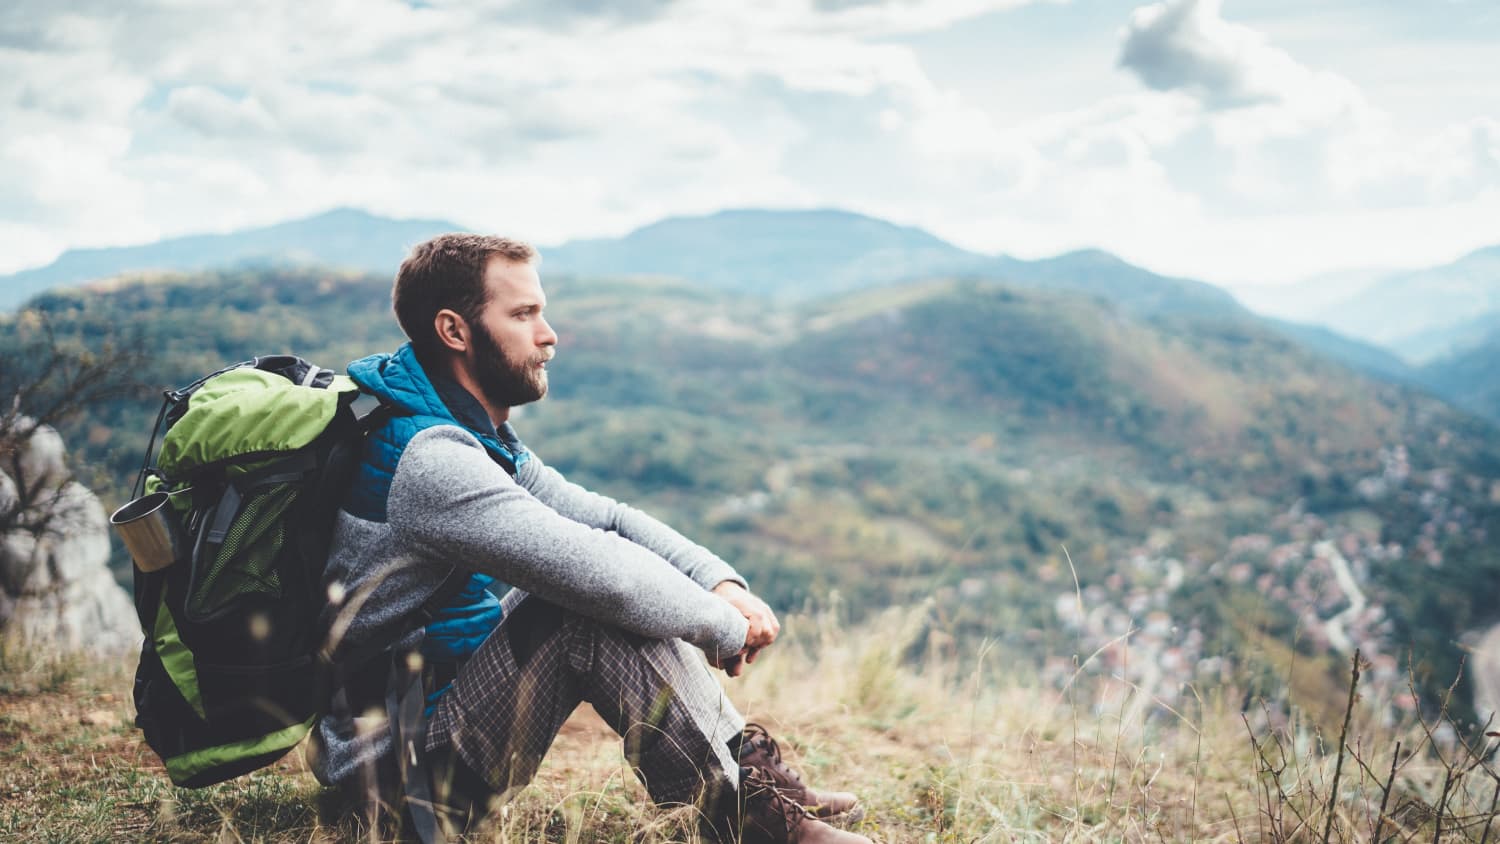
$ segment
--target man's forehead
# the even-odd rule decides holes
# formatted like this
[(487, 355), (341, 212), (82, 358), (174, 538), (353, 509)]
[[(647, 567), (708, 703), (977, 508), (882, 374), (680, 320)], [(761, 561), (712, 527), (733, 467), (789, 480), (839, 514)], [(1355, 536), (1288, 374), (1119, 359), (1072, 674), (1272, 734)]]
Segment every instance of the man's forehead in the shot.
[(491, 297), (500, 297), (508, 301), (528, 300), (541, 304), (545, 304), (546, 299), (535, 264), (531, 262), (522, 262), (512, 261), (501, 256), (493, 256), (486, 267), (485, 281)]

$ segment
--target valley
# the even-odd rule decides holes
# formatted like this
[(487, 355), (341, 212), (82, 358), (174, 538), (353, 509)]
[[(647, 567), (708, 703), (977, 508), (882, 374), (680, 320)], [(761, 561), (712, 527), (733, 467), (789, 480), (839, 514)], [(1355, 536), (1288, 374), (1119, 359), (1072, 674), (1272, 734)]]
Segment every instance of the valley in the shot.
[[(550, 398), (521, 412), (515, 424), (532, 449), (571, 478), (663, 516), (741, 567), (769, 601), (784, 610), (835, 605), (854, 622), (889, 606), (932, 603), (934, 620), (914, 639), (913, 649), (1002, 647), (1055, 686), (1078, 673), (1123, 678), (1168, 704), (1196, 685), (1211, 684), (1286, 714), (1294, 708), (1332, 718), (1338, 705), (1337, 679), (1352, 644), (1371, 660), (1370, 693), (1397, 715), (1433, 707), (1459, 671), (1465, 642), (1500, 618), (1486, 597), (1500, 562), (1487, 539), (1500, 529), (1500, 435), (1493, 426), (1413, 389), (1367, 376), (1313, 353), (1247, 313), (1204, 313), (1182, 308), (1136, 309), (1089, 295), (962, 278), (933, 279), (802, 301), (775, 301), (661, 278), (613, 278), (560, 273), (545, 276), (560, 341)], [(5, 326), (6, 343), (43, 325), (63, 341), (101, 349), (106, 341), (150, 348), (138, 398), (92, 409), (64, 432), (105, 478), (105, 500), (119, 503), (138, 464), (159, 390), (256, 353), (293, 351), (330, 366), (399, 343), (384, 279), (356, 273), (289, 267), (154, 276), (46, 293)]]

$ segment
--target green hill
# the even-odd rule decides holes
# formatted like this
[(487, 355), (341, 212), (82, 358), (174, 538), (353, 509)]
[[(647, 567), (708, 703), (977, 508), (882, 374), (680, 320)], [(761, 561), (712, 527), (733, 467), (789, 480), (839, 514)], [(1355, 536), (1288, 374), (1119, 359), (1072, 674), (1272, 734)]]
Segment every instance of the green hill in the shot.
[(1002, 257), (968, 273), (970, 277), (995, 280), (1017, 285), (1085, 293), (1120, 305), (1132, 314), (1141, 315), (1180, 313), (1204, 316), (1241, 316), (1247, 313), (1232, 295), (1220, 288), (1200, 281), (1163, 276), (1133, 265), (1107, 252), (1092, 249), (1076, 251), (1038, 261), (1025, 261)]
[[(857, 614), (931, 597), (943, 619), (942, 632), (974, 647), (987, 640), (1040, 657), (1132, 636), (1129, 678), (1169, 698), (1222, 658), (1245, 670), (1245, 694), (1314, 705), (1328, 696), (1346, 639), (1383, 664), (1413, 665), (1430, 700), (1455, 676), (1463, 636), (1500, 619), (1488, 596), (1500, 563), (1489, 537), (1500, 534), (1494, 479), (1500, 472), (1500, 437), (1495, 428), (1422, 393), (1358, 375), (1243, 313), (1134, 307), (1087, 295), (976, 280), (939, 280), (786, 305), (670, 280), (609, 280), (545, 272), (560, 342), (550, 399), (521, 413), (515, 423), (533, 449), (572, 478), (662, 515), (741, 565), (772, 602), (785, 609), (837, 591)], [(0, 327), (0, 345), (12, 343), (43, 318), (62, 339), (93, 345), (128, 328), (151, 354), (140, 380), (157, 391), (252, 354), (292, 351), (332, 366), (398, 342), (385, 278), (293, 267), (124, 280), (44, 295)], [(118, 504), (138, 463), (155, 402), (148, 398), (99, 408), (64, 433), (116, 480), (104, 497)], [(1311, 667), (1294, 690), (1254, 670), (1297, 648)], [(1334, 555), (1345, 561), (1371, 611), (1344, 615), (1356, 598), (1342, 590)], [(1400, 691), (1400, 670), (1379, 681)], [(1073, 614), (1074, 598), (1098, 611)]]

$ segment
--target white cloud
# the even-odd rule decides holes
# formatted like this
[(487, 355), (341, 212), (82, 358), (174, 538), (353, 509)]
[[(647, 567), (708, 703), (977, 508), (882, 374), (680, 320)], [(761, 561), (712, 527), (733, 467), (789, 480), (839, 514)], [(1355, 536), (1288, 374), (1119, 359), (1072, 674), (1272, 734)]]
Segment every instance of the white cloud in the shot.
[(235, 99), (211, 88), (196, 85), (173, 89), (168, 95), (166, 109), (168, 116), (207, 137), (233, 136), (257, 136), (274, 129), (276, 121), (255, 96)]
[(1450, 125), (1416, 138), (1397, 137), (1390, 130), (1372, 131), (1342, 138), (1329, 152), (1328, 175), (1335, 188), (1366, 205), (1438, 204), (1469, 199), (1500, 186), (1500, 120), (1484, 117)]
[[(737, 206), (842, 206), (929, 228), (973, 247), (1036, 256), (1081, 246), (1101, 246), (1157, 268), (1198, 275), (1300, 270), (1353, 243), (1334, 235), (1291, 246), (1237, 241), (1230, 233), (1261, 231), (1273, 215), (1303, 214), (1304, 230), (1355, 222), (1366, 208), (1432, 203), (1470, 209), (1500, 182), (1495, 120), (1478, 118), (1440, 131), (1414, 132), (1380, 110), (1348, 78), (1304, 64), (1251, 27), (1226, 20), (1212, 0), (1172, 0), (1135, 10), (1121, 36), (1119, 63), (1151, 89), (1123, 95), (1110, 84), (1044, 114), (1005, 118), (995, 104), (936, 85), (906, 36), (938, 37), (1029, 0), (773, 0), (749, 5), (700, 0), (633, 0), (626, 6), (600, 2), (333, 0), (329, 3), (141, 0), (125, 15), (103, 0), (50, 3), (16, 0), (20, 8), (0, 24), (0, 272), (42, 262), (58, 249), (260, 224), (350, 203), (395, 216), (440, 217), (547, 242), (617, 232), (669, 215)], [(1017, 90), (1052, 68), (1003, 65), (1002, 56), (974, 73), (1013, 74)]]
[[(712, 118), (700, 114), (710, 100), (772, 79), (789, 91), (820, 92), (853, 99), (924, 85), (924, 74), (904, 47), (867, 42), (850, 34), (930, 28), (1014, 2), (899, 2), (817, 13), (808, 2), (782, 0), (755, 9), (711, 3), (650, 4), (652, 14), (629, 18), (595, 4), (438, 4), (418, 9), (400, 1), (246, 4), (216, 0), (189, 6), (162, 0), (120, 15), (106, 5), (32, 6), (23, 15), (36, 24), (10, 38), (29, 47), (0, 51), (1, 104), (34, 120), (8, 120), (0, 135), (17, 173), (3, 197), (0, 219), (50, 215), (60, 242), (112, 243), (174, 230), (179, 219), (207, 229), (257, 222), (332, 204), (365, 203), (409, 215), (456, 216), (468, 224), (523, 219), (536, 229), (562, 236), (643, 223), (653, 214), (717, 207), (730, 202), (815, 203), (816, 193), (783, 174), (783, 156), (792, 140), (810, 133), (770, 102), (763, 113), (736, 113), (733, 102)], [(77, 199), (104, 189), (135, 213), (110, 220), (81, 212)]]
[(1186, 93), (1203, 107), (1202, 120), (1233, 162), (1222, 181), (1236, 201), (1266, 207), (1289, 203), (1312, 182), (1327, 182), (1323, 172), (1330, 145), (1341, 135), (1365, 133), (1381, 121), (1356, 85), (1341, 76), (1307, 66), (1272, 44), (1257, 29), (1222, 18), (1220, 0), (1167, 0), (1134, 9), (1122, 36), (1118, 63), (1154, 90)]
[(1219, 0), (1168, 0), (1136, 8), (1122, 34), (1118, 63), (1152, 89), (1183, 93), (1201, 106), (1200, 122), (1213, 139), (1214, 149), (1199, 149), (1195, 155), (1222, 158), (1223, 164), (1215, 174), (1197, 168), (1198, 192), (1239, 213), (1260, 214), (1309, 210), (1350, 215), (1359, 209), (1464, 202), (1500, 185), (1500, 167), (1496, 167), (1494, 120), (1482, 118), (1448, 126), (1414, 131), (1380, 108), (1349, 78), (1302, 63), (1251, 27), (1224, 19)]
[(1134, 10), (1126, 30), (1118, 63), (1137, 74), (1149, 87), (1162, 91), (1186, 90), (1201, 98), (1208, 108), (1225, 109), (1262, 105), (1284, 105), (1296, 110), (1337, 110), (1362, 103), (1358, 92), (1351, 83), (1333, 74), (1316, 71), (1296, 61), (1288, 53), (1269, 44), (1262, 34), (1247, 26), (1226, 21), (1221, 14), (1221, 0), (1166, 0)]
[(1193, 125), (1193, 104), (1171, 95), (1144, 94), (1117, 98), (1016, 127), (971, 128), (967, 137), (975, 149), (1009, 149), (1024, 166), (1024, 177), (1010, 182), (979, 183), (992, 190), (972, 190), (941, 231), (974, 249), (1003, 244), (1006, 252), (1020, 257), (1037, 258), (1083, 247), (1102, 247), (1153, 265), (1160, 262), (1151, 256), (1173, 252), (1184, 229), (1203, 216), (1199, 199), (1173, 183), (1157, 152)]
[(867, 35), (884, 35), (934, 30), (985, 14), (1027, 5), (1032, 0), (815, 0), (810, 4), (795, 2), (782, 4), (798, 20), (822, 21), (827, 27), (846, 32)]

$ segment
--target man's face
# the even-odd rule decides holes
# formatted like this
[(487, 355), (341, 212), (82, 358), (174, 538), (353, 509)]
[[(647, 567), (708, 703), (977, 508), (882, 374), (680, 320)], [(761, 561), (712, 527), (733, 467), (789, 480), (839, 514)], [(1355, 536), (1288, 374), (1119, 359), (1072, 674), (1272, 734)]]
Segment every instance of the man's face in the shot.
[(472, 327), (472, 353), (469, 359), (473, 374), (488, 403), (501, 407), (512, 407), (538, 400), (546, 394), (548, 386), (546, 364), (554, 355), (557, 337), (543, 316), (546, 301), (535, 266), (530, 263), (517, 263), (495, 256), (486, 267), (485, 284), (489, 299)]

